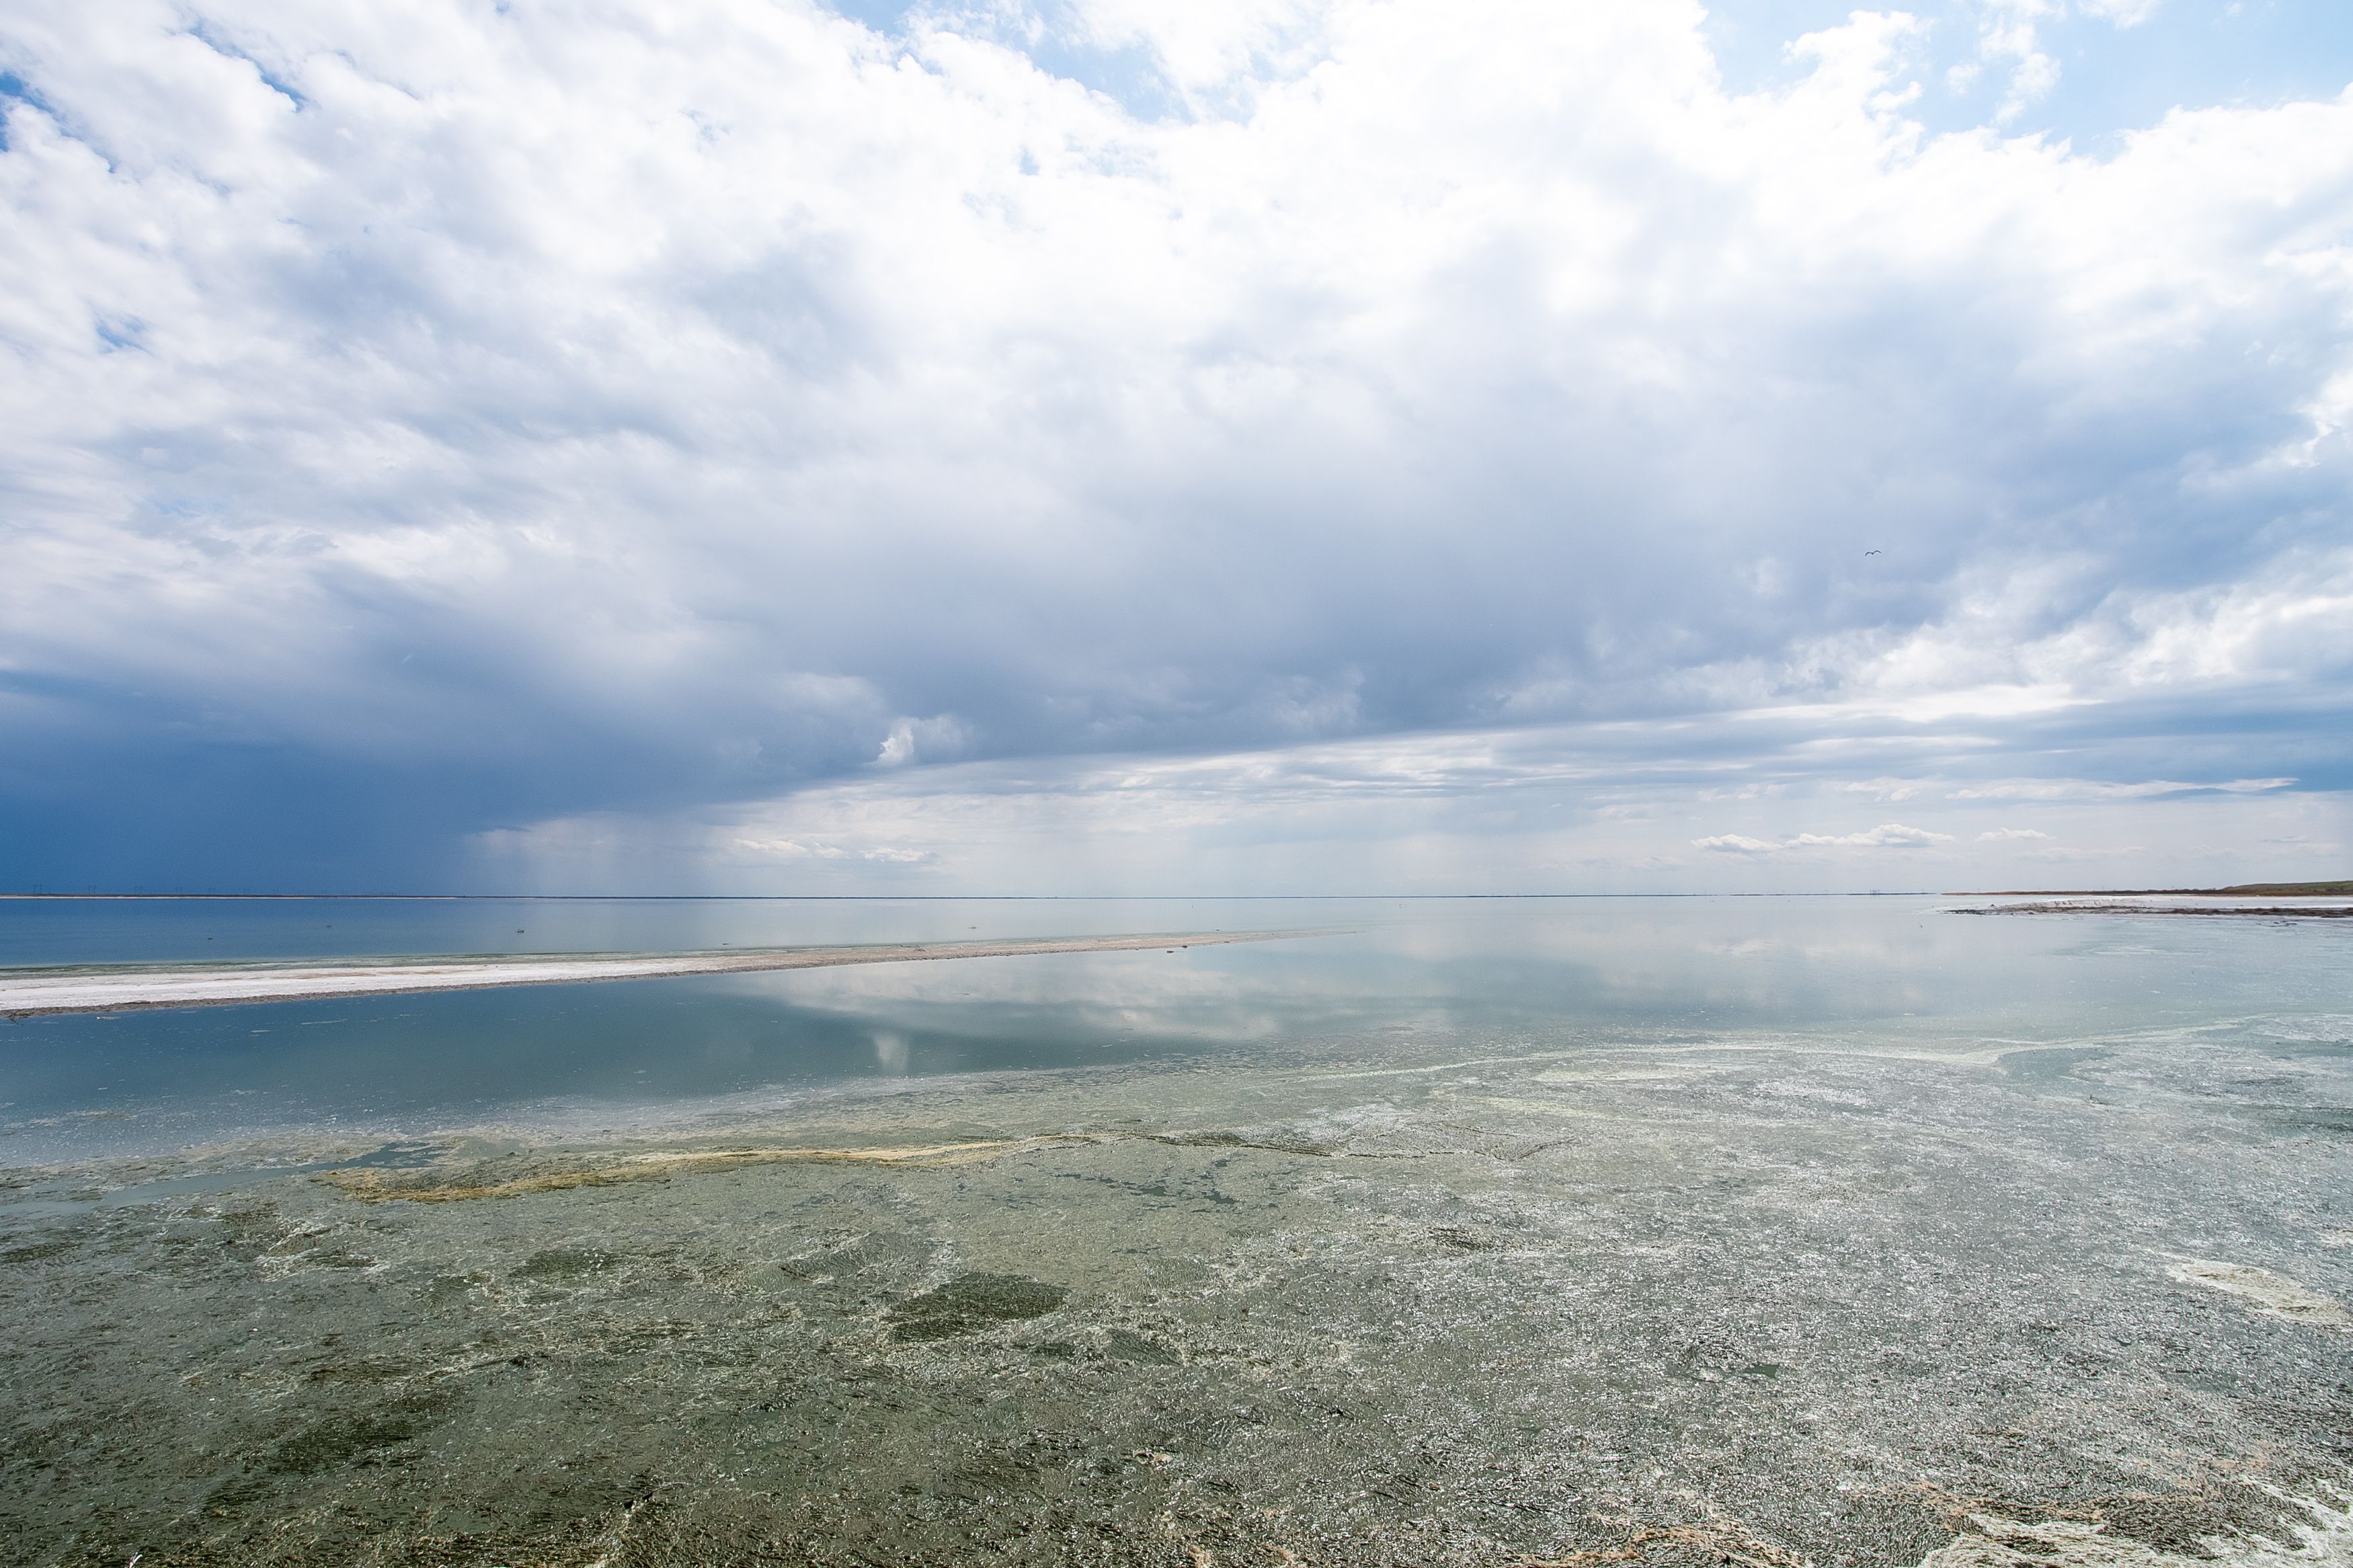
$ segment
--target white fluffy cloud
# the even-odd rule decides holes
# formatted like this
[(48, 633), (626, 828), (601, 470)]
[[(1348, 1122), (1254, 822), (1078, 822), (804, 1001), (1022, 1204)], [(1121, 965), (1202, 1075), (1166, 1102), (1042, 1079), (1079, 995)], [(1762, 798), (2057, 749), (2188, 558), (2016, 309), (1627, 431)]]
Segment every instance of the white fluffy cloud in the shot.
[[(1709, 725), (1715, 766), (1873, 779), (1924, 734), (1973, 783), (1987, 749), (2074, 749), (2090, 786), (2168, 777), (2131, 751), (2262, 709), (2251, 773), (2340, 781), (2353, 577), (2345, 496), (2353, 360), (2353, 99), (2178, 112), (2097, 157), (1989, 128), (1930, 136), (1911, 116), (1904, 18), (1870, 13), (1798, 42), (1793, 86), (1726, 91), (1694, 5), (1630, 0), (1577, 7), (1295, 0), (923, 12), (889, 36), (802, 2), (265, 6), (247, 0), (64, 6), (1, 4), (1, 456), (0, 721), (22, 764), (0, 786), (49, 829), (24, 868), (89, 866), (106, 818), (162, 824), (121, 853), (166, 860), (201, 829), (260, 854), (297, 797), (343, 802), (314, 826), (357, 878), (616, 823), (705, 860), (733, 841), (681, 827), (891, 769), (912, 788), (987, 761), (1088, 777), (1109, 757), (1282, 759), (1225, 787), (1281, 791), (1303, 747), (1362, 740), (1470, 818), (1484, 808), (1460, 738), (1568, 724)], [(1169, 94), (1150, 114), (1058, 72), (1056, 46), (1132, 53)], [(1758, 844), (1894, 848), (1867, 820), (1770, 832)], [(769, 858), (876, 865), (891, 845)]]
[(1712, 835), (1693, 840), (1694, 847), (1704, 850), (1747, 855), (1763, 855), (1817, 849), (1920, 849), (1952, 841), (1952, 835), (1897, 823), (1885, 823), (1868, 829), (1840, 835), (1801, 833), (1782, 841), (1763, 840), (1738, 834)]

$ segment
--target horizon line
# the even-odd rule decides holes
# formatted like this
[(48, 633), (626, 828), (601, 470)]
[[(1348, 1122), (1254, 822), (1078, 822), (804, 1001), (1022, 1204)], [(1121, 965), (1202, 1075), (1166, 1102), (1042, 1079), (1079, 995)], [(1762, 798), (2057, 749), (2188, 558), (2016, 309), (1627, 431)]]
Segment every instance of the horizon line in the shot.
[(1352, 899), (1409, 900), (1509, 900), (1631, 898), (1975, 897), (1991, 894), (1898, 889), (1855, 891), (1754, 890), (1590, 892), (1320, 892), (1316, 893), (984, 894), (842, 893), (828, 894), (619, 893), (166, 892), (0, 892), (2, 901), (1066, 901), (1286, 900)]

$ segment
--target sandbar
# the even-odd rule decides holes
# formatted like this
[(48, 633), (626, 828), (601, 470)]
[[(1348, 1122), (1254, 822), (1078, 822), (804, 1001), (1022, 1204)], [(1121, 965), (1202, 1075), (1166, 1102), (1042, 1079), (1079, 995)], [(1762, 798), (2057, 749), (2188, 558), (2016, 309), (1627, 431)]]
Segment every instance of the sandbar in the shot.
[(0, 971), (0, 1019), (164, 1007), (188, 1007), (344, 996), (479, 989), (970, 958), (1187, 948), (1329, 933), (1306, 931), (1163, 933), (907, 944), (704, 951), (650, 954), (595, 953), (357, 959), (322, 963), (194, 964)]
[(2048, 900), (2032, 902), (1964, 907), (1951, 912), (1969, 914), (2113, 914), (2320, 920), (2353, 918), (2353, 905), (2337, 903), (2209, 905), (2090, 899), (2083, 900)]

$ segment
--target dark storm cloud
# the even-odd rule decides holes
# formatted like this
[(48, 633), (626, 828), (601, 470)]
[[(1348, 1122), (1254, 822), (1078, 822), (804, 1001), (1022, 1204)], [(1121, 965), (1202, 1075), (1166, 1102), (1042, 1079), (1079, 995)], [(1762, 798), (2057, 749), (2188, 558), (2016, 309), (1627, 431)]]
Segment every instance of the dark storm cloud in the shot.
[(1149, 113), (1040, 67), (1054, 52), (1001, 18), (917, 12), (883, 35), (816, 8), (711, 3), (657, 15), (628, 6), (126, 8), (6, 20), (6, 427), (0, 679), (9, 881), (424, 886), (470, 875), (479, 846), (562, 840), (565, 823), (705, 823), (807, 790), (1042, 789), (1110, 763), (1475, 733), (1574, 734), (1606, 774), (1617, 723), (1693, 768), (1829, 782), (1905, 747), (1941, 778), (2210, 774), (2339, 789), (2353, 583), (2346, 508), (2353, 103), (2180, 113), (2099, 157), (1982, 130), (1927, 137), (1905, 107), (1906, 26), (1867, 14), (1800, 47), (1801, 76), (1745, 98), (1721, 89), (1697, 8), (1228, 5), (1157, 18), (1110, 3), (1053, 14), (1073, 48), (1157, 63)]

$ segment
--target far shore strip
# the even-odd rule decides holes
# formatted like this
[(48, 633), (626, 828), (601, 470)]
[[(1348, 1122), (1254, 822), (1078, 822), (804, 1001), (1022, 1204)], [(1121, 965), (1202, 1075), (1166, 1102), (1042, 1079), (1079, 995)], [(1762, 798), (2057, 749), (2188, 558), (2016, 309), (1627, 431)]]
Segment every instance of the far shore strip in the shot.
[(290, 963), (0, 972), (0, 1018), (397, 994), (800, 969), (889, 963), (1023, 955), (1173, 949), (1334, 934), (1318, 930), (1157, 934), (821, 948), (732, 950), (650, 955), (586, 954)]
[(2210, 906), (2147, 901), (2126, 902), (2112, 900), (2079, 900), (1961, 907), (1948, 912), (1986, 915), (2014, 914), (2126, 914), (2319, 920), (2353, 918), (2353, 906), (2341, 903), (2324, 904)]

